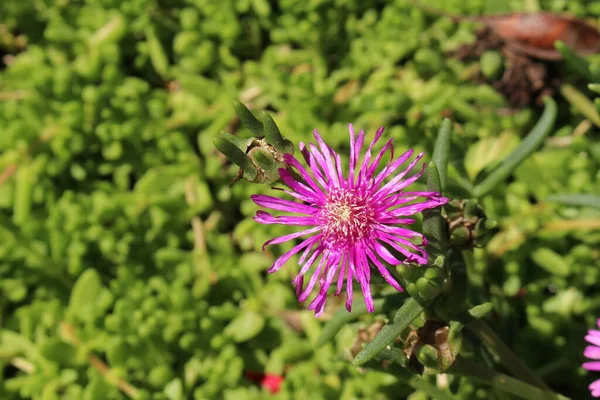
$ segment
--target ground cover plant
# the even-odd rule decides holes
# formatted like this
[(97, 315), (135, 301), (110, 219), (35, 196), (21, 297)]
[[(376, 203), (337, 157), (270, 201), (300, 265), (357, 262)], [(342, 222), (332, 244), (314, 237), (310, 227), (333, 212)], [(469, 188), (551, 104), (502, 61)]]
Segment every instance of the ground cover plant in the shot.
[[(476, 21), (450, 17), (526, 11), (564, 12), (597, 23), (600, 2), (578, 0), (430, 1), (426, 10), (412, 1), (346, 0), (297, 1), (233, 0), (15, 1), (0, 1), (0, 388), (1, 399), (411, 399), (587, 398), (597, 394), (597, 339), (596, 322), (600, 315), (600, 154), (599, 129), (600, 55), (578, 57), (571, 43), (555, 43), (562, 60), (548, 61), (513, 54)], [(299, 144), (317, 143), (313, 130), (339, 155), (344, 178), (353, 165), (362, 166), (348, 137), (348, 124), (365, 132), (363, 155), (380, 127), (385, 126), (372, 157), (392, 138), (396, 159), (410, 149), (425, 155), (401, 183), (428, 165), (422, 177), (406, 186), (430, 206), (411, 210), (409, 230), (428, 238), (427, 256), (419, 258), (378, 249), (387, 258), (371, 268), (372, 278), (347, 283), (337, 298), (337, 274), (328, 291), (318, 282), (304, 303), (297, 299), (298, 255), (282, 260), (302, 239), (263, 247), (264, 242), (305, 229), (273, 222), (265, 196), (289, 199), (280, 189), (308, 183), (295, 166), (281, 183), (292, 154), (306, 167)], [(345, 309), (347, 289), (353, 290), (352, 310)], [(266, 273), (279, 259), (282, 265), (276, 273)], [(373, 177), (389, 162), (386, 155)], [(303, 290), (315, 269), (306, 274)]]

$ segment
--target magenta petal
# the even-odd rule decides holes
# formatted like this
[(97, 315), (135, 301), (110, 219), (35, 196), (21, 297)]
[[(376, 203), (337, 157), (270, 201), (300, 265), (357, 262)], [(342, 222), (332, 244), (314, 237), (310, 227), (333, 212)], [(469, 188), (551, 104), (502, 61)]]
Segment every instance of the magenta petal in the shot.
[(583, 355), (587, 358), (596, 360), (600, 360), (600, 347), (594, 346), (587, 346), (584, 351)]
[(393, 216), (409, 216), (427, 210), (438, 207), (441, 205), (445, 204), (450, 200), (446, 198), (439, 198), (441, 199), (430, 200), (423, 202), (401, 207), (393, 210)]
[(317, 281), (321, 274), (324, 267), (327, 264), (328, 256), (326, 253), (321, 259), (317, 268), (313, 274), (306, 287), (302, 293), (298, 296), (298, 300), (301, 302), (305, 301), (312, 291)]
[[(381, 183), (397, 169), (409, 159), (413, 155), (414, 151), (410, 149), (403, 154), (396, 160), (392, 162), (381, 171), (375, 178), (375, 184), (378, 185)], [(406, 175), (406, 173), (413, 167), (409, 166), (402, 174), (401, 178)], [(373, 171), (369, 170), (370, 173), (375, 172)], [(413, 162), (412, 165), (416, 164), (416, 162)]]
[(253, 219), (258, 222), (264, 224), (280, 224), (291, 225), (310, 226), (314, 226), (316, 222), (315, 217), (293, 216), (281, 216), (277, 217), (270, 214), (264, 211), (260, 210), (256, 212), (256, 216)]
[(284, 242), (309, 234), (318, 232), (321, 228), (317, 226), (317, 227), (287, 235), (286, 235), (272, 239), (268, 241), (263, 244), (263, 251), (268, 245), (277, 244), (284, 243)]
[(409, 165), (404, 171), (398, 174), (391, 180), (387, 183), (376, 193), (375, 197), (379, 198), (383, 197), (392, 192), (395, 192), (401, 190), (411, 184), (419, 178), (421, 177), (424, 172), (425, 168), (425, 164), (423, 164), (421, 171), (411, 177), (407, 179), (403, 180), (405, 176), (418, 162), (422, 158), (424, 154), (420, 153)]
[[(323, 166), (330, 180), (334, 182), (338, 187), (340, 183), (338, 179), (338, 174), (334, 166), (332, 155), (336, 153), (327, 145), (325, 143), (316, 129), (313, 132), (313, 133), (323, 157)], [(312, 153), (315, 154), (315, 152)]]
[(278, 258), (270, 268), (269, 267), (268, 273), (273, 273), (280, 269), (292, 256), (300, 251), (305, 247), (310, 245), (314, 238), (309, 238), (296, 246)]
[[(363, 155), (365, 140), (364, 130), (356, 133), (351, 123), (348, 127), (350, 146), (348, 173), (343, 172), (341, 156), (325, 143), (318, 131), (313, 131), (317, 144), (299, 145), (305, 164), (287, 153), (283, 158), (288, 167), (279, 170), (281, 180), (288, 188), (280, 191), (295, 199), (291, 201), (263, 195), (252, 196), (252, 200), (261, 207), (291, 214), (279, 216), (260, 210), (254, 218), (258, 223), (306, 226), (305, 230), (270, 239), (265, 245), (273, 245), (307, 236), (304, 240), (276, 260), (269, 271), (276, 271), (295, 254), (300, 254), (298, 263), (300, 270), (293, 280), (299, 301), (305, 301), (319, 282), (319, 290), (308, 307), (318, 316), (322, 314), (330, 286), (336, 281), (334, 296), (340, 295), (345, 285), (347, 310), (351, 310), (353, 295), (353, 281), (358, 281), (368, 311), (373, 312), (373, 302), (370, 285), (372, 273), (377, 273), (397, 290), (403, 290), (390, 272), (389, 267), (404, 262), (427, 263), (428, 257), (424, 247), (428, 244), (423, 234), (404, 228), (415, 222), (414, 214), (446, 204), (448, 199), (433, 191), (403, 191), (423, 174), (423, 170), (407, 178), (408, 174), (420, 161), (424, 154), (418, 154), (414, 160), (405, 165), (413, 155), (413, 150), (408, 150), (395, 160), (391, 138), (372, 158), (373, 148), (383, 134), (384, 128), (379, 128)], [(380, 169), (380, 162), (389, 154), (390, 160)], [(304, 288), (305, 275), (310, 271), (310, 277)], [(597, 336), (592, 332), (589, 336), (593, 340)]]
[(600, 397), (600, 379), (595, 381), (591, 384), (588, 387), (593, 397)]
[(344, 279), (346, 274), (346, 270), (347, 260), (345, 254), (341, 257), (340, 264), (340, 269), (338, 277), (338, 280), (335, 293), (335, 297), (340, 295), (343, 288)]
[(302, 155), (309, 167), (316, 181), (320, 185), (326, 190), (328, 189), (330, 185), (327, 181), (324, 173), (322, 173), (321, 169), (319, 164), (308, 148), (302, 143), (300, 143), (299, 147)]
[(279, 173), (281, 180), (293, 191), (285, 190), (285, 192), (301, 200), (313, 204), (323, 205), (325, 197), (321, 192), (315, 193), (312, 188), (310, 188), (294, 179), (290, 172), (284, 169), (279, 169)]
[(274, 197), (263, 195), (252, 195), (251, 199), (259, 206), (275, 210), (295, 213), (314, 214), (319, 211), (317, 208), (306, 205), (299, 203), (287, 200), (279, 199)]
[(317, 248), (311, 256), (302, 267), (298, 274), (297, 280), (298, 277), (304, 276), (306, 273), (314, 263), (318, 257), (322, 254), (322, 249), (318, 248)]
[(326, 292), (325, 294), (321, 294), (319, 293), (316, 298), (312, 301), (308, 308), (308, 310), (314, 310), (315, 312), (315, 317), (318, 318), (323, 314), (325, 302), (326, 300)]
[(347, 270), (346, 287), (346, 303), (345, 305), (348, 312), (350, 312), (352, 308), (353, 292), (353, 285), (352, 287), (353, 279), (353, 274), (351, 266), (349, 265)]
[(288, 164), (294, 166), (300, 173), (302, 177), (311, 188), (314, 192), (314, 193), (322, 196), (323, 194), (321, 189), (313, 179), (305, 168), (296, 158), (289, 154), (284, 154), (284, 161)]
[(582, 364), (582, 367), (587, 370), (590, 371), (600, 371), (600, 361), (594, 361), (590, 362), (586, 362)]
[(591, 329), (585, 337), (585, 340), (591, 344), (598, 346), (600, 346), (600, 335), (596, 335), (593, 331)]
[[(371, 250), (367, 249), (367, 254), (371, 260), (375, 265), (386, 282), (396, 289), (398, 291), (402, 292), (403, 288), (399, 284), (391, 275), (385, 266), (379, 261), (375, 255)], [(375, 242), (373, 243), (380, 247), (376, 247), (378, 253), (381, 257), (381, 249), (385, 250), (388, 255), (390, 253), (382, 246)]]

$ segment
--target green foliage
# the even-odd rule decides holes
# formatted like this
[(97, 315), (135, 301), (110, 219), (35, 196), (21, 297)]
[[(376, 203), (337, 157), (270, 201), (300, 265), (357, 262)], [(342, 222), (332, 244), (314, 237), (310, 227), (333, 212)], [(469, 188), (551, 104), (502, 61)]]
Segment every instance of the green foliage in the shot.
[[(239, 140), (266, 130), (279, 151), (290, 151), (289, 142), (310, 141), (314, 127), (342, 154), (348, 153), (347, 122), (372, 134), (382, 124), (399, 152), (411, 146), (437, 163), (445, 196), (468, 198), (476, 191), (488, 218), (498, 221), (499, 231), (484, 248), (475, 250), (462, 303), (494, 305), (493, 329), (556, 390), (578, 399), (586, 395), (588, 378), (578, 369), (584, 334), (600, 314), (599, 281), (600, 212), (594, 201), (600, 191), (600, 147), (595, 129), (600, 102), (593, 99), (600, 63), (598, 57), (576, 58), (563, 47), (570, 61), (557, 67), (563, 83), (556, 122), (517, 162), (503, 163), (528, 140), (523, 138), (543, 113), (533, 107), (506, 114), (497, 111), (507, 104), (491, 87), (471, 81), (479, 67), (492, 77), (499, 71), (497, 54), (465, 65), (446, 54), (474, 37), (474, 25), (424, 13), (408, 1), (352, 0), (292, 1), (241, 0), (33, 1), (4, 0), (0, 2), (0, 362), (0, 399), (268, 399), (270, 393), (245, 375), (249, 371), (263, 371), (286, 376), (278, 398), (343, 399), (443, 396), (502, 398), (486, 385), (449, 376), (449, 389), (438, 390), (432, 379), (353, 368), (348, 352), (361, 328), (388, 318), (392, 340), (408, 327), (422, 324), (419, 306), (394, 319), (394, 312), (406, 297), (392, 296), (374, 280), (376, 313), (368, 316), (357, 297), (351, 315), (332, 299), (325, 326), (297, 303), (290, 281), (296, 272), (292, 262), (275, 275), (263, 273), (291, 243), (263, 252), (261, 246), (267, 239), (291, 232), (283, 226), (260, 226), (251, 219), (257, 209), (248, 195), (271, 192), (269, 185), (229, 184), (239, 169), (214, 149), (213, 141), (222, 130)], [(462, 16), (524, 8), (523, 2), (433, 1), (431, 5)], [(525, 3), (582, 16), (598, 16), (597, 2), (538, 1)], [(423, 271), (414, 284), (426, 298), (439, 296), (437, 272)], [(244, 102), (257, 117), (249, 131), (240, 126), (232, 101)], [(482, 188), (501, 164), (501, 176)], [(399, 363), (399, 352), (390, 350), (387, 359)], [(446, 267), (462, 254), (450, 254)], [(433, 152), (436, 141), (446, 150)]]

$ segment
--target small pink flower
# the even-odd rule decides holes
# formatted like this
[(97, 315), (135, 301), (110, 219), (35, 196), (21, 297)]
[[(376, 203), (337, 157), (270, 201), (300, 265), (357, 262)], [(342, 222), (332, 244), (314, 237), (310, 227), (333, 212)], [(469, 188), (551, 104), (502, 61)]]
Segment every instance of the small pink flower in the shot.
[[(340, 156), (326, 144), (315, 129), (314, 134), (317, 145), (300, 143), (299, 148), (308, 167), (304, 166), (295, 158), (287, 153), (284, 157), (285, 162), (296, 169), (299, 175), (295, 176), (287, 169), (279, 169), (281, 180), (289, 187), (284, 191), (298, 201), (286, 200), (264, 195), (253, 195), (252, 200), (258, 205), (268, 209), (286, 212), (293, 215), (275, 216), (259, 210), (254, 218), (259, 223), (303, 226), (307, 228), (294, 233), (268, 240), (263, 246), (282, 243), (304, 236), (309, 236), (277, 259), (267, 272), (272, 273), (278, 270), (295, 254), (302, 253), (299, 260), (300, 270), (293, 282), (300, 302), (305, 301), (313, 290), (318, 280), (320, 288), (308, 308), (315, 311), (317, 318), (323, 313), (327, 292), (333, 281), (337, 280), (336, 296), (340, 294), (345, 282), (346, 290), (346, 307), (350, 312), (352, 303), (352, 283), (355, 279), (360, 285), (368, 311), (373, 312), (373, 302), (370, 288), (371, 268), (378, 271), (385, 280), (398, 291), (403, 290), (387, 269), (386, 264), (397, 265), (405, 262), (428, 263), (427, 254), (423, 248), (427, 243), (423, 235), (404, 227), (414, 222), (411, 216), (424, 210), (431, 209), (447, 203), (448, 199), (435, 192), (410, 192), (404, 190), (422, 175), (424, 169), (408, 178), (407, 175), (423, 156), (422, 152), (404, 169), (399, 168), (413, 156), (413, 150), (409, 150), (394, 161), (391, 138), (376, 155), (372, 158), (373, 147), (382, 136), (384, 128), (380, 128), (364, 154), (360, 166), (359, 161), (365, 137), (364, 130), (355, 137), (354, 129), (350, 123), (350, 155), (348, 176), (344, 176)], [(376, 174), (378, 167), (387, 150), (390, 154), (390, 161)], [(312, 275), (304, 288), (304, 276), (312, 268)], [(415, 245), (410, 239), (417, 239), (420, 243)]]
[[(584, 356), (589, 359), (594, 360), (600, 360), (600, 330), (589, 330), (585, 338), (586, 341), (591, 344), (591, 346), (587, 346), (584, 351)], [(600, 361), (590, 361), (582, 363), (582, 367), (589, 371), (600, 371)], [(593, 397), (600, 397), (600, 378), (589, 385), (589, 388)], [(600, 328), (600, 319), (598, 319), (597, 322), (598, 327)]]

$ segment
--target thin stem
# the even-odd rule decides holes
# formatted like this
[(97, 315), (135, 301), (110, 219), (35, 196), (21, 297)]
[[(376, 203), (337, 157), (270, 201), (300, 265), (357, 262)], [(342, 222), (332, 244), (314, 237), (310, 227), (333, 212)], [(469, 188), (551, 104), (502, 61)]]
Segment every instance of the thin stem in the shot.
[(453, 365), (448, 371), (448, 373), (467, 376), (474, 379), (491, 386), (496, 389), (515, 395), (528, 400), (568, 400), (568, 398), (559, 394), (554, 393), (548, 389), (542, 389), (537, 387), (497, 372), (483, 365), (473, 363), (465, 358), (458, 357)]
[(490, 327), (483, 320), (475, 320), (468, 326), (478, 337), (490, 351), (498, 356), (501, 362), (510, 372), (524, 381), (541, 388), (549, 391), (551, 389), (513, 353), (508, 346), (506, 346)]
[[(110, 384), (116, 387), (132, 399), (138, 399), (139, 395), (138, 389), (122, 378), (113, 375), (108, 365), (92, 353), (88, 352), (87, 357), (89, 364)], [(61, 322), (61, 328), (72, 345), (78, 348), (82, 348), (83, 345), (76, 334), (74, 326), (65, 322)]]

